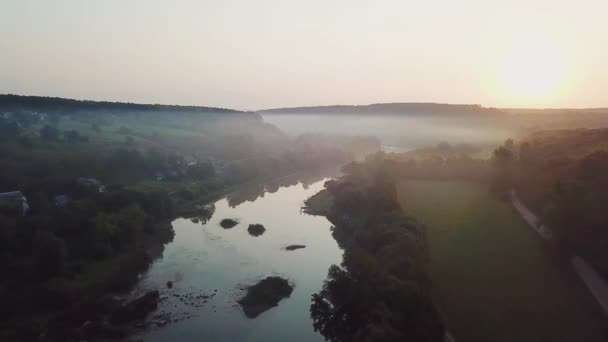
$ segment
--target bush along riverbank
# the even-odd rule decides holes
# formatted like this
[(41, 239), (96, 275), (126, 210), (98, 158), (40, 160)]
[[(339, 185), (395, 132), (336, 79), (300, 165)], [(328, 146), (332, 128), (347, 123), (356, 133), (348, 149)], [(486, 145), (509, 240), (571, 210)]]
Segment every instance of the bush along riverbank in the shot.
[(2, 229), (2, 258), (4, 265), (0, 287), (0, 302), (2, 322), (0, 326), (0, 341), (69, 341), (84, 337), (117, 337), (124, 334), (124, 328), (108, 320), (122, 304), (107, 295), (112, 292), (128, 290), (136, 281), (138, 274), (146, 269), (156, 254), (162, 251), (164, 244), (172, 240), (174, 234), (170, 223), (174, 216), (173, 203), (166, 193), (158, 192), (146, 194), (121, 188), (110, 188), (102, 192), (89, 190), (76, 184), (67, 184), (64, 188), (71, 191), (68, 202), (53, 205), (43, 196), (35, 196), (30, 200), (31, 208), (27, 216), (0, 216)]
[[(315, 212), (322, 213), (333, 223), (332, 234), (344, 251), (343, 264), (331, 266), (326, 280), (321, 291), (313, 295), (310, 312), (314, 327), (329, 341), (443, 341), (445, 329), (430, 296), (430, 282), (428, 273), (429, 251), (424, 227), (403, 213), (398, 202), (395, 183), (386, 171), (383, 162), (377, 161), (352, 165), (339, 180), (327, 181), (322, 196), (316, 196)], [(322, 209), (320, 203), (326, 203)]]

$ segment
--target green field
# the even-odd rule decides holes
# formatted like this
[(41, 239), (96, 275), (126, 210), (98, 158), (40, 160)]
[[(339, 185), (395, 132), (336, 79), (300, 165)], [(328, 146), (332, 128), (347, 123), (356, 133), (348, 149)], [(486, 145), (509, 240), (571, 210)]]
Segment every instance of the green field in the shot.
[(413, 216), (426, 225), (431, 248), (433, 289), (436, 302), (446, 319), (447, 326), (457, 341), (469, 342), (558, 341), (605, 341), (605, 329), (596, 312), (581, 303), (548, 253), (543, 248), (542, 242), (534, 233), (516, 214), (509, 205), (494, 198), (488, 192), (486, 186), (474, 183), (451, 181), (408, 181), (400, 184), (399, 193), (402, 204), (407, 214)]

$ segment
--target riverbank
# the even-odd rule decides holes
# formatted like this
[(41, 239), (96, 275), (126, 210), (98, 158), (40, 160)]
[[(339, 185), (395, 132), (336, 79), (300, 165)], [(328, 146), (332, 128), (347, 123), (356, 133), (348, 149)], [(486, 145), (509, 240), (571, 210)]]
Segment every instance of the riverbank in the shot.
[(424, 227), (415, 220), (404, 215), (398, 204), (395, 183), (387, 174), (382, 166), (378, 167), (372, 163), (351, 164), (353, 173), (346, 171), (344, 176), (337, 180), (326, 182), (325, 189), (306, 201), (310, 207), (304, 211), (326, 216), (334, 225), (332, 235), (344, 251), (343, 263), (331, 266), (322, 290), (314, 295), (310, 309), (314, 327), (327, 339), (340, 341), (361, 340), (401, 341), (406, 340), (444, 342), (445, 330), (441, 319), (430, 297), (430, 282), (428, 276), (428, 244)]

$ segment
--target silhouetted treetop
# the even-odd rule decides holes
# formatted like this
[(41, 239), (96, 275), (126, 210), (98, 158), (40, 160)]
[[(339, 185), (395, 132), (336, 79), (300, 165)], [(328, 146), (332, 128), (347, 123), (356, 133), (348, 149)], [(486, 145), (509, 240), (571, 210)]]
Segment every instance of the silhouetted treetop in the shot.
[(157, 104), (144, 104), (102, 101), (79, 100), (55, 97), (29, 96), (7, 94), (5, 95), (0, 95), (0, 110), (9, 111), (31, 110), (48, 111), (96, 111), (100, 110), (109, 111), (122, 111), (126, 110), (133, 111), (154, 112), (163, 111), (186, 112), (215, 113), (243, 113), (232, 109), (196, 106), (165, 105)]

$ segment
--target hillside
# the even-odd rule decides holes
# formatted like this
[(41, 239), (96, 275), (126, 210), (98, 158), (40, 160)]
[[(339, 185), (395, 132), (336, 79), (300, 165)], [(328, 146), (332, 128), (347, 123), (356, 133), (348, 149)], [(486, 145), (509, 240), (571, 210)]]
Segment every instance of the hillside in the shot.
[(221, 108), (194, 106), (166, 105), (154, 104), (142, 104), (118, 102), (79, 100), (55, 97), (29, 96), (8, 94), (4, 95), (0, 95), (0, 111), (38, 110), (55, 112), (64, 111), (125, 111), (156, 112), (163, 111), (186, 112), (221, 113), (239, 113), (239, 111)]
[(604, 127), (608, 127), (608, 108), (556, 109), (552, 108), (544, 109), (511, 109), (503, 108), (501, 110), (507, 113), (522, 127), (547, 130), (552, 129), (592, 128)]
[(477, 105), (472, 105), (432, 103), (378, 103), (367, 105), (342, 105), (299, 107), (270, 109), (257, 111), (262, 114), (334, 114), (338, 115), (342, 114), (355, 115), (359, 114), (364, 115), (370, 114), (383, 115), (409, 115), (413, 116), (420, 115), (469, 115), (474, 114), (495, 115), (503, 113), (499, 110), (494, 108), (488, 108)]

